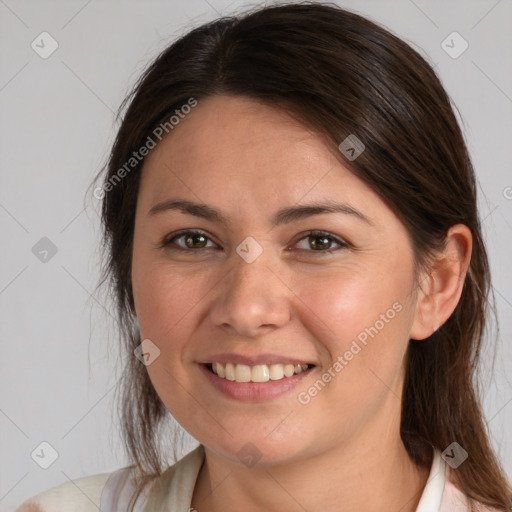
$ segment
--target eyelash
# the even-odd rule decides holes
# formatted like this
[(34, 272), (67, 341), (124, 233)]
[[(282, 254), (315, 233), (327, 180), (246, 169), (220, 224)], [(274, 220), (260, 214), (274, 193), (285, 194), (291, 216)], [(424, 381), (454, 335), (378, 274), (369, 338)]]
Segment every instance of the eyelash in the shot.
[[(206, 247), (197, 249), (185, 248), (175, 245), (171, 247), (174, 241), (186, 235), (201, 235), (211, 241), (209, 236), (204, 232), (199, 230), (187, 229), (189, 230), (183, 230), (164, 238), (158, 247), (180, 252), (198, 252), (210, 248)], [(295, 243), (297, 243), (305, 239), (312, 237), (323, 237), (335, 242), (341, 247), (333, 251), (328, 249), (322, 250), (314, 250), (300, 249), (309, 252), (318, 253), (323, 255), (330, 254), (339, 250), (351, 247), (348, 243), (341, 240), (328, 232), (316, 230), (313, 230), (308, 232)]]

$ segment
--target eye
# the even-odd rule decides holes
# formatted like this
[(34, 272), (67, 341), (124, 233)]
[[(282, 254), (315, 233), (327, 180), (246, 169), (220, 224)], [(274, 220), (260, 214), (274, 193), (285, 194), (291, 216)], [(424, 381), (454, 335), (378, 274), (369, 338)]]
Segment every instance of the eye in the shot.
[[(207, 246), (209, 238), (207, 234), (198, 230), (183, 230), (171, 236), (165, 237), (158, 247), (175, 251), (188, 252), (192, 251), (197, 252), (203, 249), (212, 248)], [(296, 243), (310, 239), (314, 243), (306, 243), (312, 250), (301, 248), (299, 249), (311, 252), (324, 253), (330, 253), (335, 252), (327, 247), (334, 243), (340, 246), (340, 248), (348, 248), (349, 244), (332, 235), (331, 233), (323, 231), (309, 231)], [(180, 245), (176, 242), (182, 239), (184, 245)]]
[(303, 237), (299, 241), (310, 239), (314, 242), (306, 244), (314, 250), (310, 252), (330, 253), (335, 252), (332, 250), (327, 250), (327, 245), (331, 245), (333, 243), (338, 244), (342, 248), (348, 248), (349, 244), (339, 239), (328, 232), (322, 231), (310, 231)]
[[(160, 246), (161, 248), (165, 247), (171, 250), (190, 252), (191, 249), (204, 249), (206, 242), (209, 238), (204, 232), (196, 230), (185, 230), (179, 232), (170, 238), (166, 237), (162, 242)], [(178, 240), (183, 238), (185, 246), (176, 245), (176, 240)]]

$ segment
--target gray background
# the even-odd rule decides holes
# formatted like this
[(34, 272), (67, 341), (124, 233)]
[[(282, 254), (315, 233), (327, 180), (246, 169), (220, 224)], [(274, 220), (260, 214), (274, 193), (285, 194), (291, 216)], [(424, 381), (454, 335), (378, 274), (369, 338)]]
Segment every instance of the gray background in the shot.
[[(120, 375), (111, 304), (105, 296), (94, 292), (99, 276), (99, 200), (85, 196), (86, 189), (104, 161), (116, 129), (113, 113), (145, 65), (158, 51), (188, 29), (249, 4), (222, 0), (154, 1), (42, 1), (0, 0), (0, 132), (1, 176), (0, 201), (1, 245), (0, 256), (0, 330), (2, 353), (0, 360), (0, 511), (9, 510), (30, 495), (77, 477), (114, 470), (126, 464), (112, 411), (115, 385)], [(512, 280), (510, 271), (512, 224), (512, 138), (512, 4), (511, 0), (450, 1), (358, 1), (337, 2), (385, 25), (406, 40), (433, 64), (458, 108), (480, 184), (481, 218), (490, 255), (501, 330), (491, 325), (488, 347), (484, 352), (483, 395), (486, 416), (493, 442), (510, 478), (512, 474), (512, 385), (506, 369), (512, 367)], [(45, 440), (58, 452), (58, 459), (47, 469), (40, 468), (30, 455)], [(45, 60), (30, 45), (45, 30), (58, 42), (58, 49)], [(470, 44), (458, 58), (451, 58), (441, 44), (455, 30)], [(49, 238), (58, 251), (43, 263), (32, 250), (43, 236)], [(494, 339), (498, 339), (494, 376), (490, 373)], [(188, 436), (188, 451), (196, 443)], [(451, 45), (460, 50), (461, 40)]]

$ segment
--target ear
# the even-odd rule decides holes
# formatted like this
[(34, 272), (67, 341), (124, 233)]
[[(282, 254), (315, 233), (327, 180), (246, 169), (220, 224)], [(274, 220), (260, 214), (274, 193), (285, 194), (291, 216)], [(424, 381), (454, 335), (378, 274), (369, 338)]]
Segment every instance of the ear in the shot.
[(472, 249), (472, 235), (468, 227), (462, 224), (458, 224), (451, 227), (446, 234), (444, 250), (438, 253), (430, 267), (430, 271), (420, 275), (414, 316), (409, 337), (416, 340), (422, 340), (432, 335), (442, 324), (446, 322), (455, 309), (460, 299), (470, 262)]

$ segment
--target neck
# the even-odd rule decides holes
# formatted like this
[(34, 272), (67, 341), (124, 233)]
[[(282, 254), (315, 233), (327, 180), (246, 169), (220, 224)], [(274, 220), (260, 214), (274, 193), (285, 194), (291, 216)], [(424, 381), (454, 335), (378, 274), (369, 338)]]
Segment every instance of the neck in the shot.
[[(412, 462), (399, 436), (399, 429), (391, 428), (397, 426), (396, 421), (385, 429), (380, 429), (381, 435), (370, 435), (366, 431), (347, 443), (292, 463), (247, 467), (224, 458), (205, 447), (205, 461), (198, 476), (191, 506), (198, 511), (227, 512), (243, 510), (266, 510), (270, 512), (282, 510), (321, 510), (325, 512), (381, 512), (385, 510), (399, 510), (405, 512), (415, 512), (431, 468), (421, 468)], [(398, 436), (391, 436), (391, 431), (398, 431)]]

